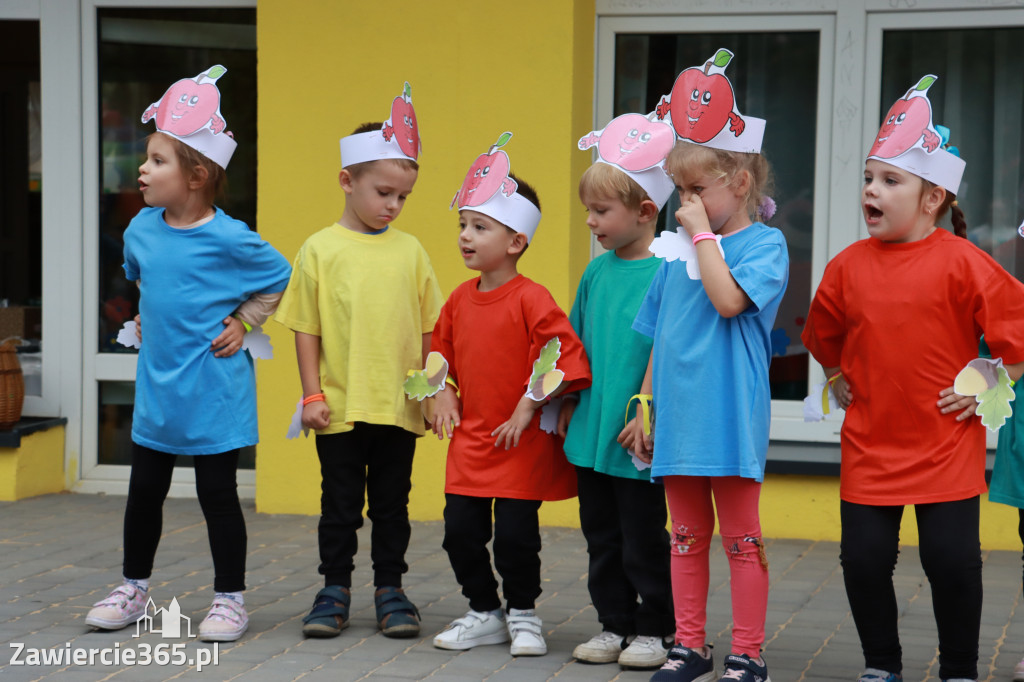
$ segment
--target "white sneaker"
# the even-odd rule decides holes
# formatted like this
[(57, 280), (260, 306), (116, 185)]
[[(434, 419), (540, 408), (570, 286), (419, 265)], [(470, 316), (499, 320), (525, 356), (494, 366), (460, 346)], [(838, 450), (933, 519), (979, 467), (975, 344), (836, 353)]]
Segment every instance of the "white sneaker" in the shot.
[(512, 640), (510, 650), (511, 656), (540, 656), (547, 654), (547, 647), (542, 632), (542, 622), (533, 609), (523, 610), (513, 608), (509, 610), (507, 621), (508, 633)]
[(135, 622), (146, 613), (146, 592), (132, 585), (125, 583), (115, 588), (104, 600), (96, 603), (86, 616), (85, 623), (96, 628), (108, 630), (117, 630)]
[(444, 630), (434, 637), (433, 645), (438, 648), (452, 650), (465, 650), (480, 645), (497, 644), (508, 642), (509, 634), (506, 629), (504, 615), (501, 610), (490, 612), (481, 612), (470, 610), (462, 617), (453, 621)]
[(617, 660), (622, 668), (639, 669), (646, 669), (659, 668), (667, 661), (667, 654), (672, 645), (671, 641), (666, 645), (664, 638), (653, 636), (637, 636), (620, 655)]
[(230, 642), (238, 640), (246, 632), (248, 625), (248, 615), (243, 605), (230, 598), (218, 596), (214, 598), (208, 613), (199, 626), (199, 637), (202, 642)]
[(575, 659), (583, 662), (599, 664), (619, 661), (628, 641), (627, 637), (608, 631), (603, 631), (586, 642), (575, 647), (572, 654)]

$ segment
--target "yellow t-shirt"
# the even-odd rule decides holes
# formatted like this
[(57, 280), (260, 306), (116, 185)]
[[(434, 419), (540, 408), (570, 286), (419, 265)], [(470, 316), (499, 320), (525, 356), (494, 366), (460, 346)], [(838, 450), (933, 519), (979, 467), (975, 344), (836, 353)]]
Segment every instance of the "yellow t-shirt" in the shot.
[(308, 237), (294, 260), (291, 278), (274, 319), (295, 331), (321, 337), (319, 370), (321, 387), (330, 410), (331, 425), (317, 433), (326, 434), (351, 431), (354, 422), (395, 425), (420, 436), (425, 432), (419, 404), (406, 398), (402, 385), (409, 369), (422, 369), (422, 334), (432, 332), (443, 301), (429, 258), (417, 239), (392, 227), (379, 234), (362, 234), (334, 224)]

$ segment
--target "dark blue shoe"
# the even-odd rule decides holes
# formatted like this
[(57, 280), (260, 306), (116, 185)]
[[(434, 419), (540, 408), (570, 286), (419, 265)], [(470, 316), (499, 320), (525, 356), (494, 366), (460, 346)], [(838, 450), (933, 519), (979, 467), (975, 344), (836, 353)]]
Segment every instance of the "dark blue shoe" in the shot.
[(902, 682), (902, 675), (872, 668), (867, 668), (861, 675), (857, 682)]
[(651, 682), (715, 682), (715, 677), (713, 659), (711, 655), (706, 659), (696, 651), (676, 643), (668, 652), (666, 663), (651, 677)]
[(348, 628), (350, 600), (350, 589), (341, 586), (333, 585), (324, 588), (317, 593), (313, 607), (309, 614), (303, 618), (303, 625), (302, 632), (307, 637), (316, 637), (321, 638), (338, 636), (343, 629)]
[(718, 682), (771, 682), (762, 656), (762, 663), (759, 664), (745, 655), (738, 655), (732, 654), (725, 659), (724, 673)]

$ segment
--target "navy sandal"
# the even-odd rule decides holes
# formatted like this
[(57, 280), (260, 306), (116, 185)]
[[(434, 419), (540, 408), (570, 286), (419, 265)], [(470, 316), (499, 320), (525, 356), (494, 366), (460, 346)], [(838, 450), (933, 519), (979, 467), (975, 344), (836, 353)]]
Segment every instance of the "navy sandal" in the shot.
[(420, 616), (418, 610), (406, 596), (401, 588), (391, 587), (380, 587), (375, 593), (374, 599), (378, 626), (386, 637), (400, 638), (415, 637), (420, 633)]
[(303, 618), (303, 634), (308, 637), (314, 637), (325, 638), (338, 636), (343, 629), (347, 628), (349, 624), (350, 590), (343, 586), (332, 585), (321, 589), (317, 594), (311, 612)]

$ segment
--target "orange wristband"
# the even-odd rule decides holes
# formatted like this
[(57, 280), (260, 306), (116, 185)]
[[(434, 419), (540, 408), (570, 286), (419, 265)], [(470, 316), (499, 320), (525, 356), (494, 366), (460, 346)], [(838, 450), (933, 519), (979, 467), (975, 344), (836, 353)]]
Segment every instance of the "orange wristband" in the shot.
[(325, 397), (323, 393), (317, 393), (306, 397), (302, 398), (302, 405), (305, 406), (311, 403), (321, 401), (325, 401)]

